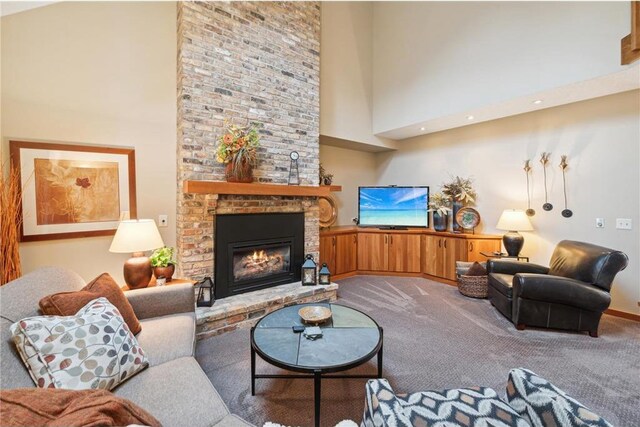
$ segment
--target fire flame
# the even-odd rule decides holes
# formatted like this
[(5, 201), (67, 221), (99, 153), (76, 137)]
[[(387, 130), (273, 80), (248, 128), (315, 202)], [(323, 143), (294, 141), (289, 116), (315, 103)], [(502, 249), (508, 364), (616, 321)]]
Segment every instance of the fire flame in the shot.
[(269, 257), (267, 255), (264, 250), (259, 250), (261, 251), (254, 251), (253, 255), (252, 256), (252, 260), (255, 262), (259, 262), (263, 261), (268, 260)]

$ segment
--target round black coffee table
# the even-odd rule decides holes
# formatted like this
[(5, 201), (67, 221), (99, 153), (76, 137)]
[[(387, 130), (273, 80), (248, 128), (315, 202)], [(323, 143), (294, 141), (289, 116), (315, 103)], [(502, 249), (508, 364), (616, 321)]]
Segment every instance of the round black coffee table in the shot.
[[(351, 369), (363, 364), (377, 355), (377, 378), (382, 378), (383, 338), (383, 330), (371, 317), (355, 309), (338, 304), (319, 303), (288, 306), (264, 316), (251, 330), (251, 393), (255, 396), (255, 378), (297, 378), (314, 379), (315, 427), (320, 426), (321, 379), (326, 378), (372, 378), (372, 375), (327, 375)], [(323, 336), (315, 340), (306, 339), (303, 334), (293, 332), (293, 326), (306, 326), (298, 314), (299, 309), (306, 305), (324, 306), (332, 310), (332, 318), (320, 326)], [(280, 368), (301, 373), (280, 375), (256, 374), (256, 354), (269, 363)]]

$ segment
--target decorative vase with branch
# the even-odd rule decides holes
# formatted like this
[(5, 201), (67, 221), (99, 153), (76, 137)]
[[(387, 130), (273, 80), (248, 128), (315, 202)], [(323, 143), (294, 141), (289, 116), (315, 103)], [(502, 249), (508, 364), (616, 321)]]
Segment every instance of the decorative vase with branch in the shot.
[(453, 208), (453, 215), (452, 228), (454, 232), (461, 232), (462, 228), (455, 219), (458, 211), (465, 206), (475, 202), (477, 195), (472, 185), (473, 181), (471, 178), (462, 178), (457, 176), (448, 183), (444, 183), (442, 186), (442, 192), (452, 200)]
[(442, 193), (435, 193), (429, 196), (429, 207), (428, 211), (433, 212), (434, 230), (439, 231), (446, 231), (448, 222), (448, 215), (451, 210), (451, 199), (449, 196)]
[(240, 127), (230, 123), (226, 123), (226, 133), (219, 137), (216, 158), (218, 162), (226, 165), (225, 173), (227, 181), (232, 182), (253, 182), (253, 170), (257, 165), (257, 150), (260, 144), (260, 137), (255, 125), (251, 124), (245, 127)]
[(21, 194), (21, 189), (20, 176), (17, 168), (1, 163), (0, 166), (0, 286), (21, 276), (22, 275), (19, 248), (19, 233), (22, 217), (19, 211)]

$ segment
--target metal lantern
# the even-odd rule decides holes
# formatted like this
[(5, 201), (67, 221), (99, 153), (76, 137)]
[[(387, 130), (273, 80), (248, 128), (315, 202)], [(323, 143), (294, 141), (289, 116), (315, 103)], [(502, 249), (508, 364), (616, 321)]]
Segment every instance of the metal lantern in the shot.
[(322, 285), (329, 285), (331, 282), (331, 272), (330, 272), (326, 263), (323, 263), (321, 268), (319, 272), (319, 284)]
[(197, 302), (197, 307), (210, 307), (214, 304), (215, 300), (214, 293), (214, 285), (212, 281), (211, 277), (206, 277), (195, 285), (198, 289)]
[(311, 254), (308, 254), (305, 261), (302, 266), (302, 285), (307, 286), (312, 286), (317, 284), (316, 279), (316, 265)]

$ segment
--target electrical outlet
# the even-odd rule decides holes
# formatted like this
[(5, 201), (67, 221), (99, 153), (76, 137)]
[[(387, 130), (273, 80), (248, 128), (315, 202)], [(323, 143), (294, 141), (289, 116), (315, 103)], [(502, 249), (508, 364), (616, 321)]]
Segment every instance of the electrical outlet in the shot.
[(616, 221), (616, 229), (631, 230), (632, 228), (632, 219), (628, 218), (617, 218)]
[(596, 223), (595, 221), (596, 227), (597, 228), (604, 228), (605, 226), (605, 222), (604, 218), (596, 218)]
[(161, 227), (167, 227), (168, 225), (168, 215), (159, 215), (158, 218), (158, 226)]

